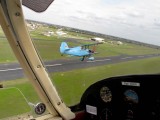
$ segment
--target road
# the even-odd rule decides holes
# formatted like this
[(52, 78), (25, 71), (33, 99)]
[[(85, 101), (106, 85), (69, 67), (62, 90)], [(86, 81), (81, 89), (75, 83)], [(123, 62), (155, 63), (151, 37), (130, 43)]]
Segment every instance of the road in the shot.
[[(104, 65), (117, 63), (122, 62), (134, 60), (141, 59), (149, 58), (153, 57), (157, 57), (160, 56), (159, 54), (150, 54), (148, 55), (124, 55), (116, 56), (101, 58), (97, 58), (93, 61), (81, 61), (76, 59), (72, 60), (64, 60), (50, 61), (43, 63), (45, 64), (48, 71), (49, 72), (54, 72), (67, 71), (80, 68), (86, 68), (95, 66), (99, 66)], [(16, 63), (12, 64), (0, 64), (0, 81), (7, 80), (12, 80), (20, 78), (23, 78), (25, 75), (22, 68), (21, 68), (19, 64), (15, 64)]]

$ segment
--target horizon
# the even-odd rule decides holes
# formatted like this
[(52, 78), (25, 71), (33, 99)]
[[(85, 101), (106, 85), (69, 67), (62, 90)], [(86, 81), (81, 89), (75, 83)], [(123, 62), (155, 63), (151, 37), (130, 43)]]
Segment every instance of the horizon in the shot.
[(96, 37), (100, 37), (104, 38), (108, 36), (109, 37), (113, 37), (117, 39), (122, 39), (118, 41), (124, 41), (122, 42), (126, 41), (124, 42), (128, 41), (126, 42), (132, 42), (134, 44), (141, 44), (151, 47), (156, 48), (154, 47), (159, 48), (160, 46), (160, 45), (156, 45), (147, 43), (134, 40), (130, 39), (128, 39), (121, 37), (110, 35), (105, 34), (91, 31), (80, 29), (66, 26), (58, 25), (50, 23), (48, 23), (41, 21), (43, 22), (39, 21), (38, 21), (26, 19), (28, 21), (41, 23), (42, 24), (43, 23), (44, 24), (56, 26), (68, 28), (78, 30), (82, 32), (82, 31), (89, 32), (95, 35), (95, 34), (99, 35)]
[(94, 0), (94, 2), (91, 0), (84, 1), (84, 0), (80, 1), (76, 1), (68, 0), (64, 1), (58, 0), (53, 2), (53, 4), (51, 4), (47, 10), (41, 13), (40, 14), (33, 11), (24, 6), (23, 6), (25, 18), (42, 22), (46, 22), (52, 24), (80, 29), (94, 32), (108, 35), (112, 36), (116, 36), (121, 38), (130, 39), (135, 41), (144, 42), (150, 44), (156, 45), (160, 45), (159, 38), (160, 40), (160, 16), (159, 18), (160, 10), (160, 1), (156, 0), (151, 1), (151, 0), (146, 1), (142, 0), (135, 0), (131, 1), (127, 0), (121, 0), (123, 1), (118, 0), (114, 1), (110, 0)]

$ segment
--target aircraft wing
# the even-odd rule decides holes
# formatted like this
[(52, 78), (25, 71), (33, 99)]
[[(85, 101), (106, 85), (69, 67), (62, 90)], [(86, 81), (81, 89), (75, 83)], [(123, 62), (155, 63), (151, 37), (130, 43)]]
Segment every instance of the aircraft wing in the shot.
[(103, 44), (101, 43), (93, 43), (91, 44), (87, 44), (81, 45), (81, 47), (85, 47), (94, 46), (99, 44)]
[(101, 43), (93, 43), (91, 44), (87, 44), (81, 45), (81, 49), (89, 49), (90, 46), (93, 46), (93, 50), (91, 51), (95, 51), (92, 53), (96, 53), (95, 52), (96, 47), (94, 47), (98, 45), (99, 44), (103, 44)]
[(69, 51), (70, 49), (71, 48), (67, 48), (66, 50), (65, 48), (65, 51)]

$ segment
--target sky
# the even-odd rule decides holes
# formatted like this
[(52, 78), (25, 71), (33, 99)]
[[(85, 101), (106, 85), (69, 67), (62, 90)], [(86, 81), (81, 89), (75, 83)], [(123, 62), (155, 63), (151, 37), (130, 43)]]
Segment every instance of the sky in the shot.
[(66, 26), (81, 29), (100, 33), (124, 38), (133, 40), (143, 42), (160, 46), (160, 0), (55, 0), (49, 7), (47, 10), (41, 13), (37, 13), (25, 7), (23, 7), (24, 14), (26, 19), (29, 19), (53, 24)]

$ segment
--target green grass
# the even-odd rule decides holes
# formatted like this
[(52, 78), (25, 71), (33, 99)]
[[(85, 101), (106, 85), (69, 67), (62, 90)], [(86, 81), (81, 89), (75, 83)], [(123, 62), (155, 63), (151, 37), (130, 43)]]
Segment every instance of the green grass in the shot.
[(143, 46), (131, 44), (129, 43), (125, 43), (121, 45), (112, 44), (106, 43), (107, 44), (102, 44), (97, 46), (97, 53), (98, 51), (97, 57), (108, 56), (122, 55), (126, 54), (124, 55), (140, 55), (149, 54), (153, 54), (160, 53), (160, 50), (159, 49), (155, 49)]
[[(41, 38), (39, 37), (51, 39), (52, 38), (56, 36), (57, 37), (62, 37), (56, 34), (58, 33), (56, 33), (58, 29), (59, 28), (57, 28), (53, 26), (41, 26), (35, 29), (36, 30), (31, 30), (30, 33), (31, 37), (36, 38)], [(62, 31), (66, 33), (68, 33), (64, 36), (67, 37), (75, 38), (86, 39), (87, 40), (93, 37), (97, 37), (95, 36), (86, 34), (78, 32), (71, 31), (68, 29), (63, 28)], [(48, 37), (43, 35), (44, 32), (48, 32), (46, 31), (53, 31), (54, 33), (52, 36)]]
[(8, 88), (6, 89), (0, 89), (0, 119), (3, 118), (11, 116), (13, 116), (26, 113), (31, 111), (31, 109), (27, 103), (27, 102), (21, 92), (16, 88)]
[[(160, 72), (160, 58), (149, 58), (151, 59), (138, 60), (108, 65), (83, 69), (79, 69), (77, 70), (51, 74), (51, 76), (61, 97), (68, 106), (73, 105), (79, 102), (81, 96), (88, 86), (98, 81), (108, 77), (125, 75), (132, 74), (144, 74), (155, 73)], [(36, 47), (43, 60), (47, 61), (50, 60), (62, 59), (66, 59), (66, 57), (60, 55), (59, 48), (61, 42), (70, 39), (66, 37), (53, 36), (49, 37), (42, 35), (42, 32), (51, 30), (55, 32), (57, 30), (53, 27), (45, 27), (40, 28), (35, 31), (30, 32)], [(95, 54), (95, 57), (113, 56), (120, 55), (138, 55), (151, 54), (160, 53), (160, 50), (147, 47), (143, 46), (126, 43), (119, 45), (108, 43), (104, 43), (106, 44), (101, 44), (96, 47), (98, 54)], [(25, 79), (21, 79), (10, 81), (6, 81), (0, 83), (6, 88), (15, 87), (19, 89), (24, 95), (29, 102), (36, 103), (40, 101), (40, 100), (31, 84), (28, 80), (24, 78)], [(0, 63), (16, 62), (17, 61), (6, 39), (4, 38), (0, 38)], [(10, 106), (10, 108), (14, 108), (16, 105), (19, 106), (19, 102), (15, 102), (15, 104), (10, 104), (11, 100), (7, 96), (5, 99), (4, 95), (12, 96), (12, 94), (16, 96), (14, 100), (18, 100), (22, 101), (21, 105), (22, 104), (26, 105), (21, 95), (17, 93), (13, 90), (14, 91), (6, 91), (1, 94), (0, 92), (0, 109), (2, 104), (5, 100), (5, 106), (3, 103), (2, 107), (6, 106)], [(77, 42), (68, 41), (69, 46), (77, 46), (81, 44), (87, 44), (91, 42), (78, 39), (77, 38)], [(30, 109), (26, 109), (20, 108), (20, 111), (15, 112), (11, 110), (11, 115), (15, 115), (19, 112), (18, 114), (24, 113)], [(82, 34), (78, 34), (78, 38), (88, 39), (92, 36)], [(77, 33), (72, 32), (68, 32), (68, 37), (77, 37)], [(0, 110), (0, 118), (2, 113), (3, 115), (9, 115), (7, 110)], [(3, 36), (3, 31), (2, 33), (0, 29), (0, 36)]]
[[(101, 44), (96, 47), (96, 51), (99, 53), (94, 55), (96, 57), (101, 57), (121, 55), (138, 55), (151, 54), (155, 54), (160, 53), (160, 51), (159, 49), (155, 49), (143, 46), (136, 45), (128, 43), (126, 43), (122, 45), (114, 45), (106, 43), (107, 44)], [(61, 56), (60, 52), (59, 51), (59, 47), (61, 43), (63, 40), (57, 39), (59, 40), (55, 39), (57, 40), (50, 40), (46, 41), (42, 40), (35, 40), (35, 44), (43, 60), (51, 60), (62, 59), (66, 59), (66, 56)], [(78, 40), (77, 39), (77, 43), (71, 42), (68, 42), (68, 45), (71, 47), (77, 46), (82, 45), (78, 43), (79, 42), (83, 44), (88, 44), (91, 42)], [(69, 58), (72, 59), (73, 57)], [(93, 48), (91, 47), (90, 47), (91, 49)]]
[(5, 36), (3, 31), (2, 30), (1, 25), (0, 28), (0, 37), (4, 37)]
[(72, 105), (79, 102), (81, 96), (87, 87), (91, 85), (91, 84), (108, 77), (125, 75), (134, 74), (143, 74), (160, 73), (160, 62), (159, 64), (160, 58), (151, 58), (149, 59), (139, 60), (126, 62), (122, 63), (106, 65), (105, 66), (95, 67), (84, 69), (71, 71), (60, 73), (55, 73), (52, 76), (59, 92), (63, 99), (68, 105)]
[[(109, 77), (126, 75), (135, 74), (145, 74), (160, 73), (160, 58), (150, 58), (148, 59), (138, 60), (120, 63), (107, 65), (103, 66), (87, 68), (85, 69), (81, 69), (70, 71), (57, 73), (51, 74), (51, 78), (55, 81), (52, 82), (55, 83), (57, 89), (60, 95), (64, 101), (68, 106), (78, 103), (83, 93), (87, 88), (87, 87), (96, 82), (105, 78), (109, 78)], [(33, 88), (31, 84), (25, 79), (19, 79), (21, 80), (10, 81), (4, 82), (4, 87), (11, 87), (13, 86), (21, 90), (29, 102), (36, 103), (40, 101), (40, 100)]]
[(28, 101), (33, 103), (37, 103), (40, 102), (40, 99), (36, 93), (33, 87), (29, 81), (27, 79), (23, 78), (24, 79), (11, 80), (2, 82), (2, 83), (4, 87), (4, 88), (13, 87), (20, 89), (21, 91), (25, 96), (27, 100)]
[[(160, 50), (146, 47), (144, 47), (127, 43), (122, 45), (114, 45), (110, 44), (106, 43), (108, 44), (101, 44), (96, 47), (98, 54), (93, 55), (96, 57), (113, 56), (125, 54), (130, 55), (136, 55), (151, 54), (160, 53)], [(51, 60), (62, 59), (66, 59), (66, 57), (64, 56), (62, 57), (59, 51), (59, 47), (62, 41), (67, 38), (59, 38), (53, 37), (53, 39), (51, 40), (34, 40), (35, 45), (37, 48), (37, 50), (41, 56), (41, 57), (44, 61)], [(0, 38), (1, 39), (0, 42), (0, 63), (13, 62), (17, 62), (17, 61), (9, 45), (7, 40), (5, 39)], [(68, 42), (69, 46), (77, 46), (81, 44), (70, 42)], [(84, 44), (88, 44), (89, 43), (84, 41), (78, 40), (76, 41)], [(73, 58), (72, 56), (71, 60)], [(92, 47), (91, 48), (92, 50)]]
[(17, 61), (15, 56), (14, 55), (9, 45), (7, 40), (5, 38), (1, 39), (3, 38), (0, 38), (0, 63), (14, 62), (16, 62)]
[[(70, 39), (67, 37), (63, 37), (55, 35), (53, 36), (48, 37), (43, 35), (42, 33), (46, 31), (50, 31), (51, 30), (55, 32), (58, 30), (54, 27), (40, 26), (42, 27), (40, 27), (33, 31), (30, 31), (30, 34), (40, 55), (43, 60), (47, 61), (47, 60), (66, 59), (64, 55), (63, 58), (60, 54), (59, 49), (61, 42), (67, 40), (70, 47), (78, 46), (82, 44), (86, 44), (93, 43), (85, 40), (89, 40), (92, 36), (74, 32), (68, 31), (64, 31), (67, 32), (69, 37), (74, 37), (74, 36), (79, 39), (75, 40), (78, 42), (74, 42), (68, 40)], [(122, 54), (129, 55), (134, 55), (153, 54), (160, 53), (160, 50), (138, 45), (133, 44), (129, 43), (125, 43), (121, 45), (112, 44), (110, 40), (108, 40), (108, 42), (104, 44), (101, 44), (96, 47), (96, 51), (99, 53), (94, 55), (96, 57), (102, 57), (109, 56), (124, 55)], [(17, 61), (6, 39), (2, 37), (0, 37), (0, 63), (17, 62)], [(0, 28), (0, 35), (4, 33), (2, 31)], [(89, 48), (92, 49), (92, 47)], [(70, 59), (71, 58), (67, 58), (68, 59)]]

